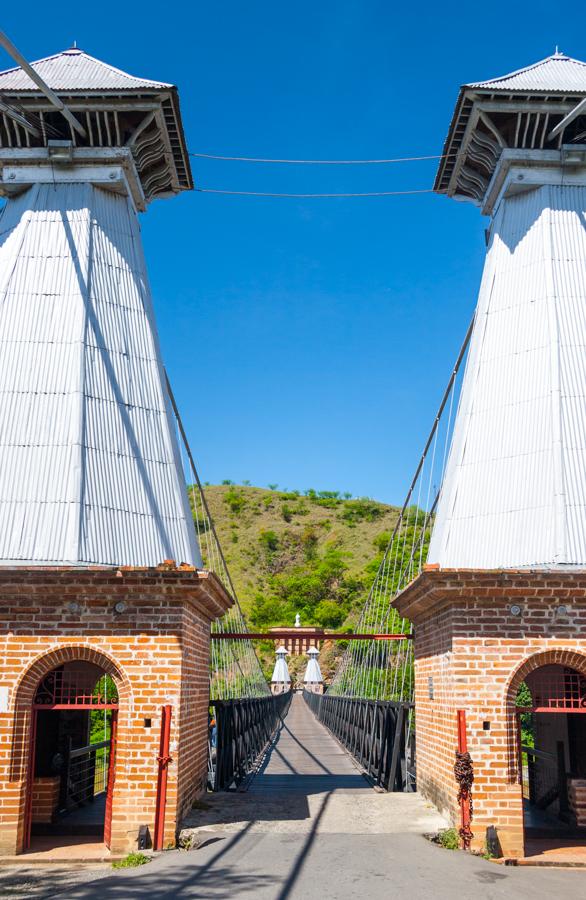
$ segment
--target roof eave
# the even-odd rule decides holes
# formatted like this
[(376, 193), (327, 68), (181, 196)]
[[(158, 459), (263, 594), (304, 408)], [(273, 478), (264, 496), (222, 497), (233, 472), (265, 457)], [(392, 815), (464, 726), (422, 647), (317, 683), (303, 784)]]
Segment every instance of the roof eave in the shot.
[(446, 139), (443, 146), (442, 155), (434, 181), (433, 190), (438, 193), (449, 195), (449, 187), (443, 186), (441, 184), (443, 178), (447, 167), (451, 166), (454, 167), (454, 161), (453, 157), (450, 153), (450, 149), (453, 143), (454, 137), (454, 133), (461, 116), (462, 108), (468, 86), (463, 84), (460, 88)]
[(193, 175), (190, 162), (190, 157), (186, 142), (182, 118), (180, 111), (178, 90), (175, 85), (169, 91), (173, 107), (182, 156), (188, 183), (188, 187), (182, 188), (182, 190), (192, 190), (194, 187)]

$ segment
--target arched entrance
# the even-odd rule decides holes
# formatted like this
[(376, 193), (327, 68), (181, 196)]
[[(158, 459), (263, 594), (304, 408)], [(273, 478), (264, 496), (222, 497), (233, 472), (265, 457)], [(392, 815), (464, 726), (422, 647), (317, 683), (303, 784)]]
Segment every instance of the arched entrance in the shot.
[(586, 673), (562, 662), (545, 663), (527, 671), (518, 685), (516, 695), (516, 718), (520, 781), (522, 785), (524, 832), (526, 855), (537, 852), (547, 843), (553, 847), (568, 845), (586, 845)]
[(25, 815), (25, 849), (30, 848), (36, 838), (50, 838), (54, 846), (74, 834), (104, 842), (109, 848), (111, 832), (112, 801), (115, 773), (118, 702), (118, 688), (113, 676), (96, 663), (85, 659), (76, 659), (58, 665), (40, 679), (33, 694), (28, 770), (27, 797)]

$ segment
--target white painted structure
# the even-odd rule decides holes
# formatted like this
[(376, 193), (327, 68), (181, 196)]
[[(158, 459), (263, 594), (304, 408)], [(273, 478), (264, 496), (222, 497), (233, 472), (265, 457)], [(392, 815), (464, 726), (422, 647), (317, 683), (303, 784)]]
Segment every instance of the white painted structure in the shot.
[(427, 561), (448, 568), (487, 569), (586, 565), (586, 119), (580, 106), (586, 95), (586, 64), (559, 54), (510, 76), (462, 87), (436, 182), (436, 190), (477, 203), (490, 218), (487, 255), (453, 438)]
[(310, 647), (307, 652), (309, 658), (304, 677), (304, 684), (320, 684), (324, 681), (322, 675), (318, 660), (319, 652), (315, 647)]
[(2, 100), (18, 104), (30, 121), (45, 128), (35, 136), (0, 113), (0, 192), (8, 199), (0, 220), (0, 564), (154, 566), (167, 559), (201, 565), (163, 369), (137, 216), (155, 196), (170, 196), (191, 185), (175, 90), (171, 85), (136, 79), (73, 49), (33, 65), (83, 122), (88, 136), (83, 141), (19, 68), (0, 74)]
[(288, 652), (285, 647), (282, 646), (276, 650), (276, 660), (271, 680), (273, 685), (290, 685), (291, 680), (286, 659)]

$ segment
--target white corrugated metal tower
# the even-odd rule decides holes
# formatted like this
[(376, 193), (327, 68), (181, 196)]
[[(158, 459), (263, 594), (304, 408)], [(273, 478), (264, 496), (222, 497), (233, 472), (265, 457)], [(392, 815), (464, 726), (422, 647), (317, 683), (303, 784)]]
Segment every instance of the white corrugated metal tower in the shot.
[(324, 682), (318, 660), (319, 652), (315, 647), (310, 647), (307, 652), (309, 659), (303, 679), (305, 684), (318, 684)]
[(126, 75), (74, 48), (32, 65), (82, 122), (84, 135), (77, 134), (20, 68), (0, 73), (2, 101), (20, 110), (30, 128), (23, 127), (10, 113), (0, 113), (0, 192), (8, 199), (0, 220), (0, 560), (2, 564), (153, 566), (167, 559), (202, 565), (187, 497), (175, 427), (167, 392), (137, 217), (150, 201), (192, 187), (175, 87)]
[(454, 433), (427, 561), (443, 568), (487, 569), (586, 565), (586, 101), (586, 64), (559, 53), (512, 75), (462, 87), (436, 181), (436, 191), (476, 202), (491, 219), (486, 260)]
[(288, 652), (285, 647), (281, 647), (276, 650), (276, 659), (271, 681), (274, 684), (290, 684), (291, 680), (286, 659)]

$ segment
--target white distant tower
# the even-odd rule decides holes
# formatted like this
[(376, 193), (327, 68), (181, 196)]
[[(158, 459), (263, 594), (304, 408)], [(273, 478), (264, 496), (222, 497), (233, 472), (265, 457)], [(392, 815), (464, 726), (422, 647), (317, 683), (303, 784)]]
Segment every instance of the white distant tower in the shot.
[(137, 215), (154, 199), (168, 197), (193, 187), (175, 86), (130, 75), (73, 48), (33, 63), (34, 69), (67, 107), (68, 119), (20, 67), (0, 73), (0, 194), (8, 199), (0, 221), (0, 563), (6, 565), (111, 565), (154, 566), (167, 559), (202, 565), (185, 488), (176, 433), (165, 381)]
[(273, 694), (286, 692), (290, 688), (291, 680), (286, 659), (288, 652), (283, 646), (276, 650), (276, 660), (271, 681), (271, 689)]
[(586, 64), (559, 53), (504, 77), (462, 87), (435, 184), (436, 191), (476, 203), (490, 220), (487, 236), (487, 255), (453, 440), (427, 561), (445, 568), (573, 567), (586, 565), (586, 100)]
[(309, 658), (304, 677), (304, 684), (307, 690), (316, 693), (323, 693), (323, 679), (318, 660), (319, 652), (315, 647), (310, 647), (307, 652)]

